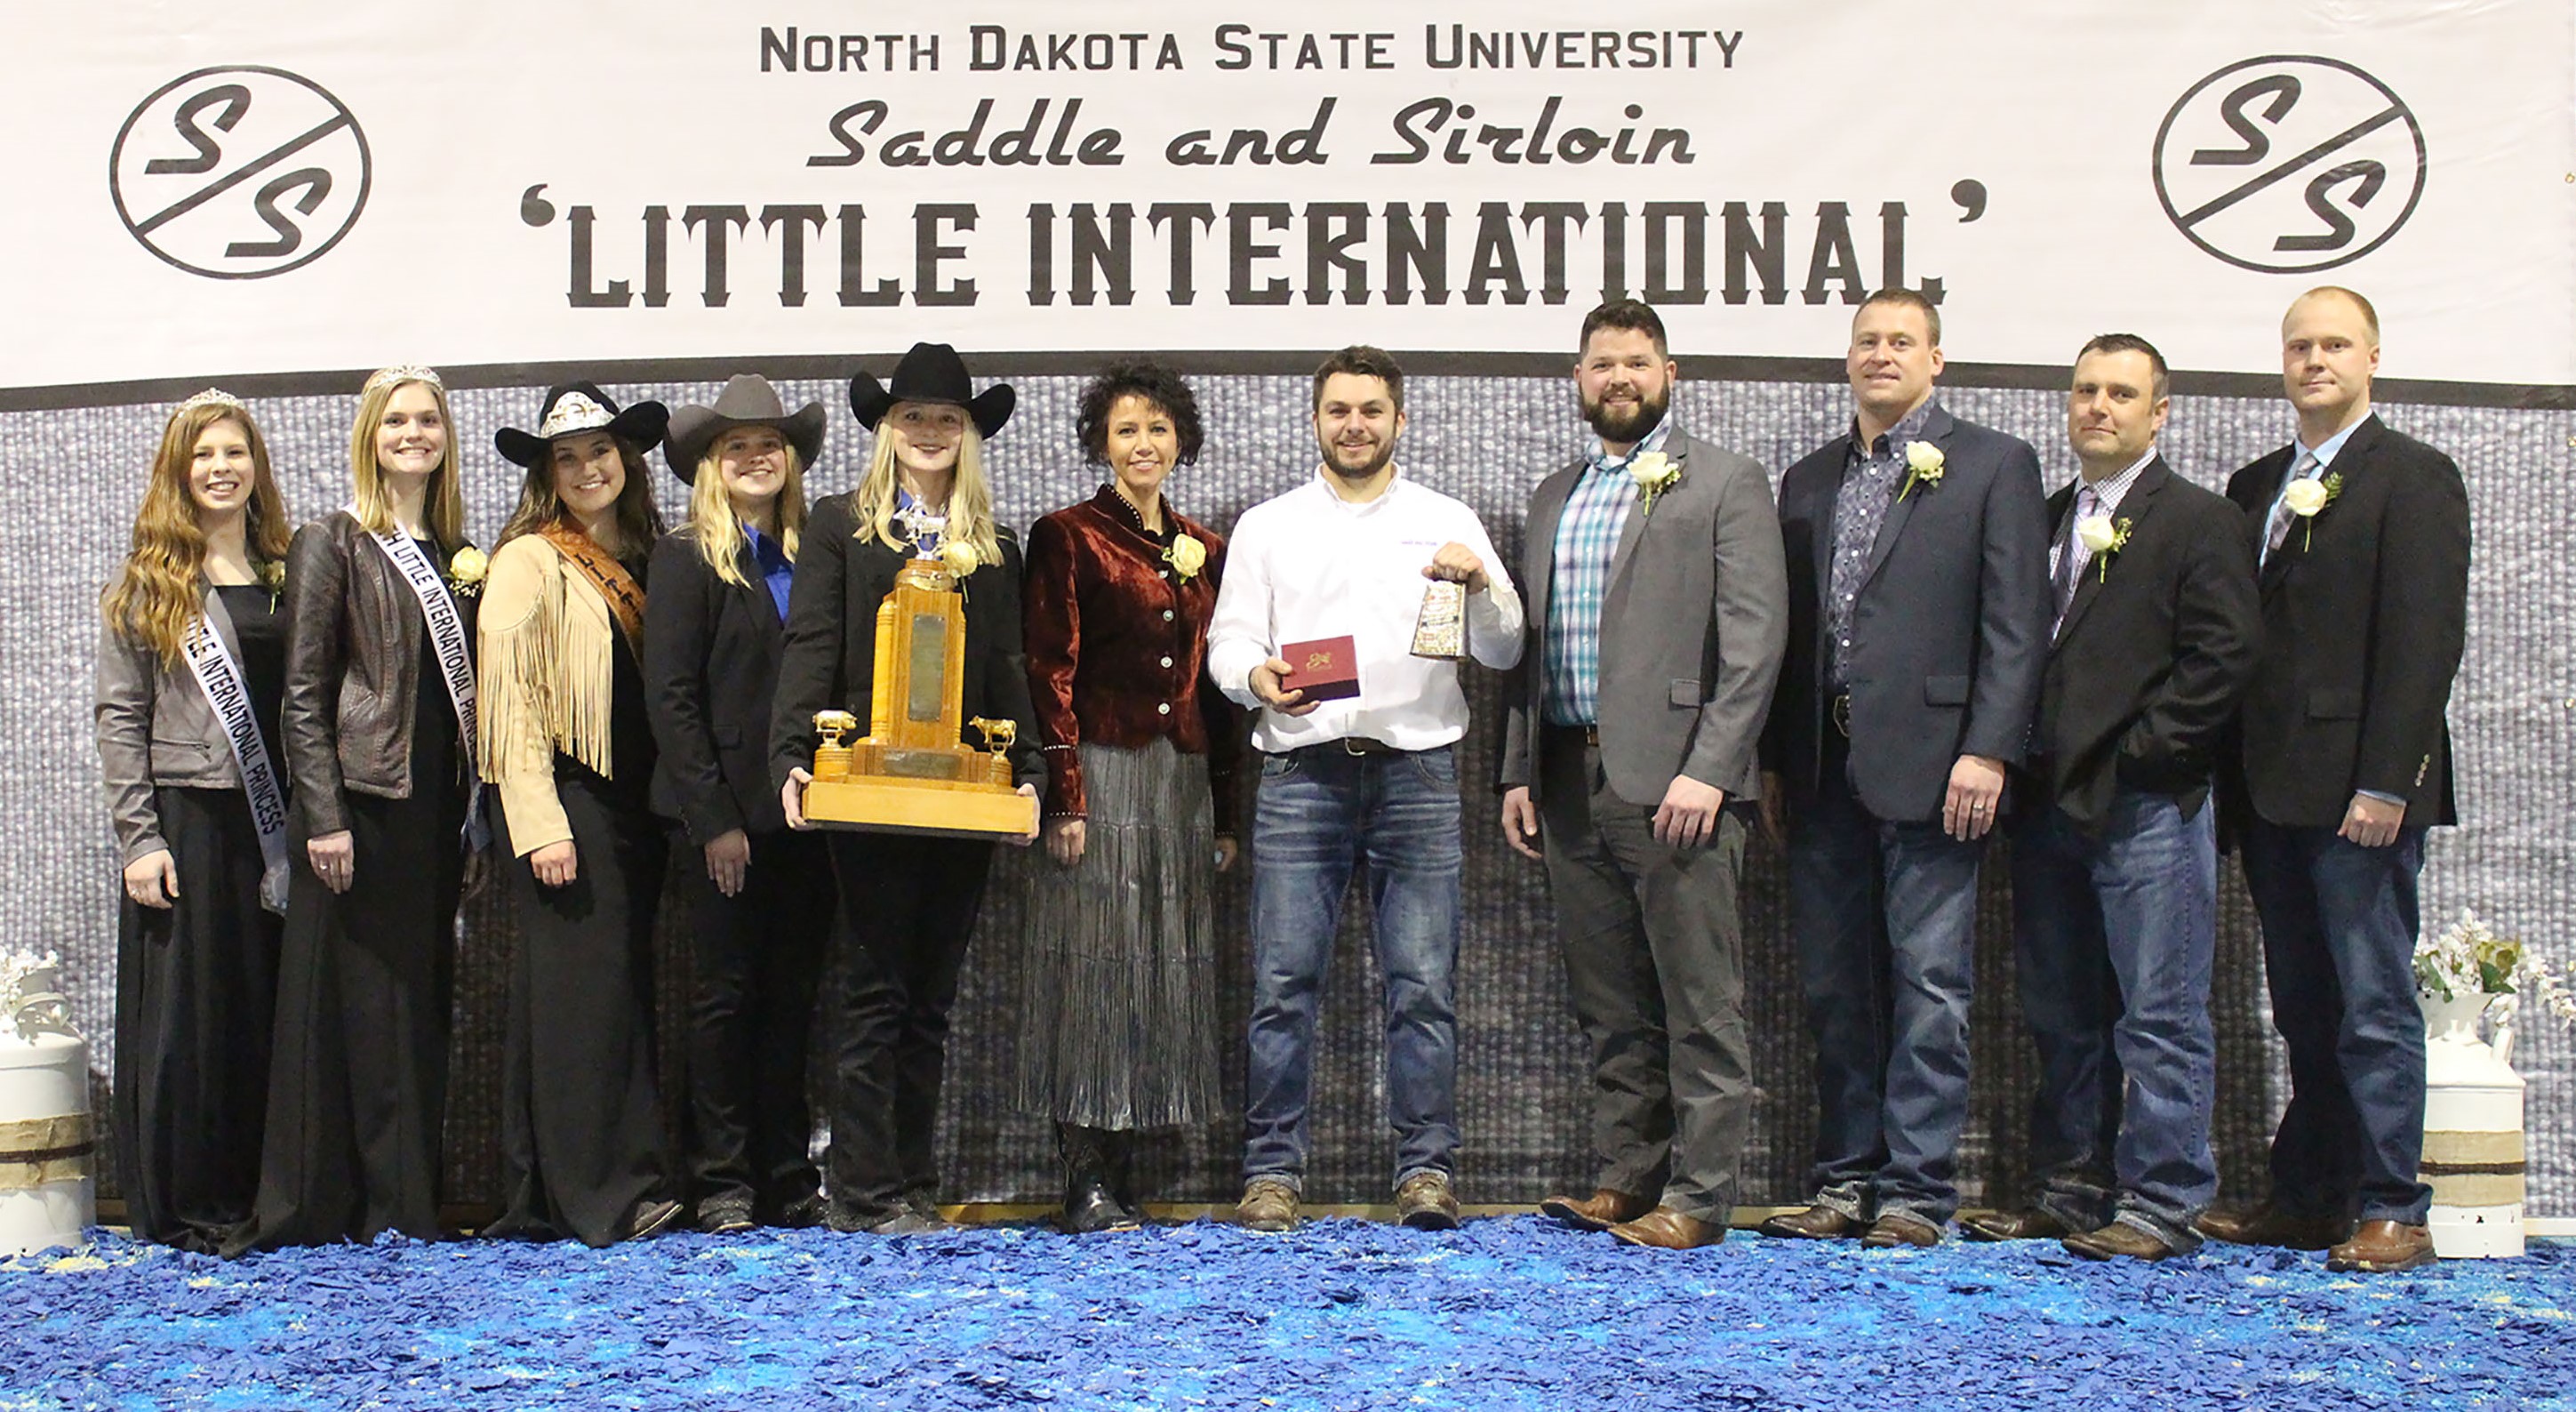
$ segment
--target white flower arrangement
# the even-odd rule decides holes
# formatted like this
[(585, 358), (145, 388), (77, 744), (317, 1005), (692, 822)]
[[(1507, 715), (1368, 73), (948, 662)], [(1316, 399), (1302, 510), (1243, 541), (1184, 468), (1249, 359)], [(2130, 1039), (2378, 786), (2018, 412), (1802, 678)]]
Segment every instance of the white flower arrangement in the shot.
[[(2517, 997), (2506, 1004), (2518, 1008), (2518, 997), (2527, 993), (2563, 1022), (2576, 1026), (2576, 990), (2571, 990), (2568, 968), (2555, 966), (2518, 940), (2500, 935), (2469, 909), (2458, 922), (2434, 938), (2419, 941), (2414, 953), (2414, 972), (2422, 993), (2448, 1000), (2477, 995)], [(2499, 1025), (2511, 1024), (2513, 1009), (2507, 1008), (2498, 1015)]]
[(1641, 500), (1641, 513), (1649, 517), (1656, 497), (1675, 483), (1680, 476), (1680, 467), (1664, 452), (1659, 450), (1640, 453), (1631, 460), (1628, 470), (1639, 489)]
[(1904, 456), (1908, 473), (1896, 497), (1899, 502), (1919, 484), (1928, 491), (1940, 484), (1947, 459), (1941, 447), (1929, 441), (1911, 441), (1906, 446)]
[(56, 952), (37, 953), (14, 949), (0, 952), (0, 1033), (13, 1033), (19, 1040), (32, 1042), (39, 1034), (50, 1033), (79, 1037), (69, 1018), (67, 999), (58, 991), (61, 962)]

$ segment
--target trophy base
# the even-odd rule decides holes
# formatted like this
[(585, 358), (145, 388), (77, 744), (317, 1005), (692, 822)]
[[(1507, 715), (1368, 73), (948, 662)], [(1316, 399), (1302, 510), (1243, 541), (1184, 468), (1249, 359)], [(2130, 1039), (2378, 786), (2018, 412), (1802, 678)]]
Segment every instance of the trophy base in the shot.
[(836, 781), (814, 781), (807, 786), (802, 807), (807, 819), (817, 827), (987, 840), (1033, 834), (1038, 820), (1039, 800), (1008, 789), (998, 790), (986, 785), (879, 778), (858, 778)]

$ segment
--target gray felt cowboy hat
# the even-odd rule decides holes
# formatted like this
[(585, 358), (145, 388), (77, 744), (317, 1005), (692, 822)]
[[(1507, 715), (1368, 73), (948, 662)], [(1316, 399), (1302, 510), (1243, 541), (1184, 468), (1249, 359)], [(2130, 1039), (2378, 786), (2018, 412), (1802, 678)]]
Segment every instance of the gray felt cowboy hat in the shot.
[(519, 466), (534, 469), (544, 462), (549, 444), (556, 438), (585, 431), (604, 431), (639, 448), (648, 449), (661, 441), (671, 414), (662, 402), (646, 400), (622, 409), (592, 382), (574, 382), (550, 388), (544, 403), (538, 430), (534, 433), (504, 427), (495, 433), (495, 445), (501, 455)]
[(956, 405), (965, 410), (981, 437), (990, 438), (1008, 421), (1016, 402), (1015, 390), (1008, 383), (996, 383), (979, 394), (972, 393), (970, 377), (962, 360), (950, 344), (916, 343), (895, 368), (890, 384), (880, 384), (873, 375), (862, 371), (850, 382), (850, 406), (862, 426), (872, 431), (897, 402), (911, 402)]
[(717, 437), (728, 429), (744, 426), (764, 426), (776, 429), (796, 452), (801, 466), (813, 467), (825, 439), (827, 415), (821, 402), (809, 402), (793, 414), (787, 413), (774, 387), (763, 377), (753, 374), (733, 374), (711, 406), (682, 404), (671, 414), (665, 454), (673, 474), (684, 483), (693, 484), (701, 461)]

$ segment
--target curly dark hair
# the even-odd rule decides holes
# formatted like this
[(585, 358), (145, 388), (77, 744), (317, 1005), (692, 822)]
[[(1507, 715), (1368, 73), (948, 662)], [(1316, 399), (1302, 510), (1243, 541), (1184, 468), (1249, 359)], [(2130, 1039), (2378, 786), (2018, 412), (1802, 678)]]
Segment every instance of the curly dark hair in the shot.
[(1178, 372), (1155, 362), (1114, 363), (1098, 372), (1082, 390), (1077, 416), (1077, 433), (1085, 458), (1094, 465), (1106, 463), (1109, 415), (1120, 398), (1132, 395), (1154, 405), (1171, 418), (1178, 443), (1178, 464), (1194, 464), (1204, 444), (1204, 430), (1194, 392)]

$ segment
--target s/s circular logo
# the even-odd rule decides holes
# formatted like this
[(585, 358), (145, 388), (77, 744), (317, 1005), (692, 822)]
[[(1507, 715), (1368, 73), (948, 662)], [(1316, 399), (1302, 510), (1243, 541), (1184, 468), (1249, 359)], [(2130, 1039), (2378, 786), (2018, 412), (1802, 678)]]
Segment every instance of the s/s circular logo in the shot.
[(372, 174), (366, 141), (350, 110), (326, 90), (298, 75), (267, 66), (198, 69), (160, 88), (135, 109), (117, 135), (110, 159), (110, 192), (125, 226), (146, 249), (177, 268), (220, 280), (262, 278), (295, 269), (327, 253), (350, 229), (364, 207)]
[(2387, 241), (2415, 211), (2428, 177), (2424, 133), (2407, 105), (2381, 81), (2346, 62), (2315, 56), (2265, 56), (2227, 66), (2196, 83), (2169, 111), (2154, 140), (2153, 177), (2164, 210), (2184, 236), (2213, 256), (2243, 268), (2280, 274), (2319, 271), (2355, 261)]

